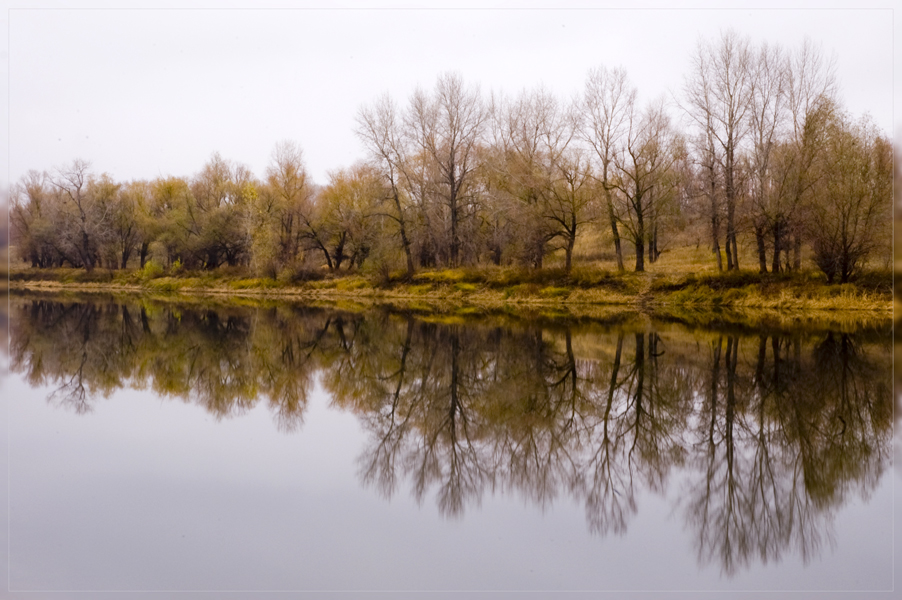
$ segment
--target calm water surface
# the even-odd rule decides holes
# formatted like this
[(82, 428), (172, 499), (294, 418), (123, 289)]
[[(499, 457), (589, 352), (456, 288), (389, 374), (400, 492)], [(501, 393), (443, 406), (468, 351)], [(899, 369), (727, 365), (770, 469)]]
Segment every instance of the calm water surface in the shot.
[(14, 296), (10, 300), (8, 372), (2, 385), (8, 400), (9, 587), (13, 591), (148, 590), (827, 590), (892, 590), (894, 583), (892, 328), (890, 323), (743, 323), (695, 316), (665, 319), (627, 314), (604, 320), (434, 317), (384, 309), (359, 312), (286, 305), (255, 307)]

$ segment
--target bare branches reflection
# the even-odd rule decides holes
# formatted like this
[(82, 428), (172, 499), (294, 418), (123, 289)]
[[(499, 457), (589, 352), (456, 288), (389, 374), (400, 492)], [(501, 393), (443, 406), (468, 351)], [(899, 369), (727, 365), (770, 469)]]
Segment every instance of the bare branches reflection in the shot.
[(120, 303), (110, 299), (85, 302), (14, 298), (11, 325), (11, 366), (33, 386), (50, 386), (49, 401), (81, 415), (122, 387), (149, 388), (159, 396), (197, 404), (219, 419), (241, 415), (264, 401), (279, 431), (298, 431), (317, 379), (330, 395), (332, 407), (355, 414), (368, 437), (357, 464), (360, 481), (387, 498), (407, 492), (420, 504), (433, 500), (442, 516), (460, 519), (490, 494), (515, 495), (546, 510), (562, 499), (582, 504), (588, 529), (598, 536), (625, 535), (649, 493), (666, 498), (683, 517), (700, 564), (713, 564), (729, 577), (757, 562), (777, 562), (789, 553), (810, 561), (832, 543), (832, 522), (839, 508), (851, 499), (868, 497), (891, 462), (893, 415), (891, 337), (890, 328), (799, 329), (724, 327), (693, 328), (639, 316), (616, 323), (424, 318), (388, 310), (357, 313), (289, 305), (214, 308), (176, 303)]

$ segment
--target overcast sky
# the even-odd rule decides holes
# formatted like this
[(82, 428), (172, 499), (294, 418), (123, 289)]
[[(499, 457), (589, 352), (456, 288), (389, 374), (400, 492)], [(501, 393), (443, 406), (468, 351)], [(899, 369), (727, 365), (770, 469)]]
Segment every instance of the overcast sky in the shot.
[[(751, 9), (727, 2), (692, 3), (703, 9), (662, 9), (655, 6), (687, 6), (679, 3), (646, 3), (646, 10), (615, 10), (600, 2), (569, 3), (596, 9), (531, 9), (537, 3), (507, 2), (495, 10), (437, 9), (438, 2), (408, 2), (402, 9), (303, 9), (236, 10), (221, 2), (194, 3), (198, 10), (168, 10), (166, 2), (80, 4), (110, 7), (61, 11), (59, 3), (44, 2), (42, 10), (28, 9), (36, 4), (6, 0), (9, 10), (8, 181), (16, 182), (28, 169), (49, 170), (78, 158), (90, 160), (96, 173), (107, 172), (117, 180), (146, 179), (168, 175), (191, 176), (215, 153), (245, 164), (262, 177), (274, 145), (283, 139), (299, 142), (315, 181), (326, 184), (328, 171), (349, 166), (365, 154), (353, 131), (356, 111), (386, 91), (403, 104), (418, 85), (430, 89), (440, 73), (452, 70), (484, 91), (516, 92), (542, 84), (564, 99), (581, 90), (588, 69), (597, 65), (624, 66), (645, 101), (661, 94), (679, 94), (692, 52), (700, 38), (712, 38), (731, 27), (756, 42), (776, 42), (788, 48), (798, 46), (806, 35), (836, 57), (843, 104), (856, 115), (868, 112), (887, 133), (898, 131), (893, 122), (893, 2), (875, 1), (876, 9), (849, 9), (851, 3), (798, 3), (793, 10)], [(315, 3), (284, 2), (276, 6), (311, 7)], [(137, 5), (158, 7), (148, 11), (130, 8)]]

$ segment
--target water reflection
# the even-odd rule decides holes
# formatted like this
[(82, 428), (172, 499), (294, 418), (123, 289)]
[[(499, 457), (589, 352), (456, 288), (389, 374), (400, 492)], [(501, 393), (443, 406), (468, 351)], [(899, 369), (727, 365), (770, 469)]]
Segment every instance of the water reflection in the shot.
[(280, 431), (299, 429), (317, 376), (336, 407), (355, 414), (368, 436), (358, 460), (359, 479), (384, 496), (410, 491), (420, 503), (433, 496), (443, 516), (460, 517), (486, 494), (517, 494), (545, 508), (563, 496), (583, 505), (588, 528), (597, 535), (626, 534), (641, 497), (650, 492), (670, 497), (692, 533), (699, 562), (716, 564), (729, 576), (757, 561), (768, 563), (792, 552), (809, 561), (831, 543), (831, 522), (838, 508), (851, 498), (868, 496), (889, 464), (892, 445), (891, 328), (860, 330), (749, 328), (694, 329), (639, 317), (615, 322), (571, 323), (484, 319), (468, 323), (380, 311), (365, 314), (287, 305), (265, 308), (218, 307), (105, 301), (79, 302), (13, 298), (11, 368), (35, 386), (51, 386), (50, 403), (80, 413), (89, 413), (100, 399), (123, 387), (149, 388), (162, 397), (198, 404), (220, 419), (238, 415), (265, 401)]

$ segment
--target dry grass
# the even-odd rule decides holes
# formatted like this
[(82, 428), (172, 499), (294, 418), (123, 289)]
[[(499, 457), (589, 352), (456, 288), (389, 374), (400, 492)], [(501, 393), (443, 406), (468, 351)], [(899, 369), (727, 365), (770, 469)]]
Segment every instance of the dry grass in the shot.
[(116, 271), (96, 269), (89, 274), (81, 269), (30, 269), (18, 265), (9, 273), (12, 289), (135, 292), (153, 295), (224, 295), (292, 299), (341, 299), (366, 302), (395, 300), (497, 307), (516, 306), (567, 307), (585, 305), (635, 307), (641, 308), (666, 307), (757, 309), (788, 311), (813, 310), (864, 310), (888, 313), (893, 310), (892, 273), (888, 271), (868, 271), (851, 284), (829, 285), (818, 271), (810, 269), (796, 273), (760, 274), (751, 270), (717, 273), (710, 253), (703, 248), (684, 247), (666, 253), (644, 273), (616, 272), (604, 259), (574, 267), (569, 274), (560, 268), (533, 269), (491, 266), (421, 271), (408, 283), (399, 272), (384, 282), (356, 273), (310, 278), (256, 278), (239, 268), (220, 269), (212, 272), (180, 272), (176, 277), (158, 268)]

